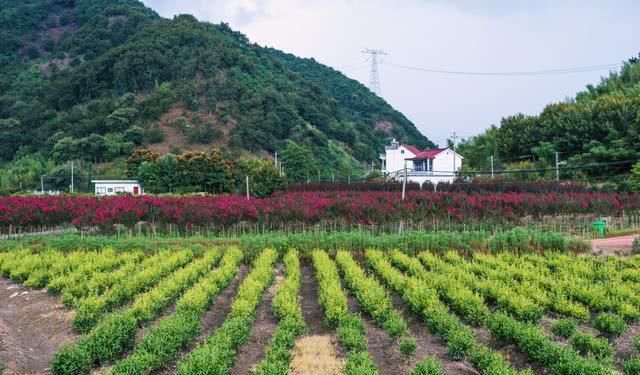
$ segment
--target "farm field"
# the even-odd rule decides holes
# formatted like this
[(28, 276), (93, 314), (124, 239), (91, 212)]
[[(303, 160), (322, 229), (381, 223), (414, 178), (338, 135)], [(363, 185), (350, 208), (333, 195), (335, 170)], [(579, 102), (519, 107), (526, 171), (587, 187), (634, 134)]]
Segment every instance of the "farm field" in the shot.
[(579, 374), (640, 373), (640, 257), (599, 257), (554, 251), (488, 252), (367, 250), (362, 251), (328, 250), (299, 251), (290, 247), (278, 249), (266, 246), (254, 252), (241, 251), (236, 245), (163, 249), (155, 251), (101, 249), (64, 251), (51, 249), (19, 248), (0, 252), (0, 358), (5, 374), (360, 374)]

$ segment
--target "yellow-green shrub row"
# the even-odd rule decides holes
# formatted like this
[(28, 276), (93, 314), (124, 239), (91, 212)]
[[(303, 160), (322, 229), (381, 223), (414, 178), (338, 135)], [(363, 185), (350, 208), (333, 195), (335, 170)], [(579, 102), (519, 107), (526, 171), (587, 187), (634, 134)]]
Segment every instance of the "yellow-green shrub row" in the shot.
[(270, 248), (263, 251), (254, 262), (254, 268), (245, 279), (240, 286), (229, 313), (224, 322), (212, 335), (208, 337), (207, 341), (193, 350), (185, 360), (179, 363), (179, 374), (186, 375), (226, 374), (233, 365), (237, 349), (248, 340), (251, 330), (252, 323), (255, 317), (255, 312), (264, 292), (271, 283), (274, 277), (274, 265), (279, 255), (275, 249)]
[(399, 337), (407, 334), (408, 329), (407, 324), (403, 318), (393, 307), (392, 301), (385, 289), (375, 278), (368, 277), (348, 251), (338, 251), (336, 255), (336, 261), (343, 275), (347, 285), (352, 290), (363, 309), (372, 316), (378, 325), (384, 329), (393, 337)]
[(274, 313), (279, 320), (279, 323), (266, 354), (266, 358), (258, 364), (254, 372), (259, 375), (284, 375), (288, 374), (289, 366), (292, 358), (291, 351), (295, 345), (296, 338), (304, 332), (305, 324), (300, 303), (299, 291), (301, 279), (300, 264), (298, 251), (291, 249), (285, 255), (283, 260), (285, 267), (285, 279), (279, 287), (277, 293), (272, 302), (272, 309)]
[(181, 251), (163, 252), (154, 257), (154, 261), (145, 264), (147, 267), (135, 274), (122, 280), (120, 283), (116, 284), (101, 296), (90, 296), (79, 301), (73, 324), (76, 329), (81, 332), (87, 332), (93, 328), (104, 314), (113, 308), (129, 301), (138, 294), (145, 291), (159, 283), (162, 279), (173, 271), (185, 265), (193, 259), (193, 253), (187, 249)]
[(121, 264), (126, 260), (127, 256), (116, 252), (112, 249), (107, 249), (95, 253), (76, 269), (66, 274), (50, 279), (47, 285), (48, 290), (55, 293), (60, 293), (70, 287), (84, 284), (94, 273), (106, 270), (112, 270)]
[(476, 294), (457, 279), (455, 273), (445, 275), (434, 272), (427, 272), (418, 259), (409, 257), (405, 254), (398, 251), (394, 251), (390, 253), (390, 261), (400, 268), (408, 271), (410, 275), (420, 278), (423, 281), (424, 285), (437, 292), (440, 299), (446, 302), (449, 307), (469, 323), (475, 326), (482, 326), (490, 311), (486, 306), (482, 297)]
[(432, 332), (444, 338), (447, 342), (449, 356), (456, 361), (466, 358), (483, 374), (517, 374), (500, 355), (484, 345), (477, 342), (472, 331), (449, 312), (447, 308), (439, 299), (436, 291), (422, 279), (407, 276), (391, 265), (381, 251), (368, 249), (365, 253), (367, 262), (380, 278), (391, 288), (401, 295), (403, 299), (425, 322)]
[(509, 288), (515, 293), (521, 294), (550, 310), (564, 316), (575, 318), (582, 321), (590, 320), (590, 310), (582, 304), (569, 298), (557, 285), (555, 278), (550, 278), (537, 266), (523, 261), (523, 257), (517, 257), (506, 262), (503, 258), (504, 253), (495, 256), (486, 254), (474, 253), (474, 261), (469, 267), (470, 271), (487, 279), (496, 281), (495, 285)]
[(72, 272), (87, 261), (87, 257), (91, 257), (95, 252), (90, 252), (80, 251), (64, 254), (56, 251), (51, 254), (56, 254), (57, 256), (49, 259), (50, 264), (45, 267), (34, 270), (29, 276), (25, 283), (26, 286), (37, 288), (41, 288), (46, 287), (50, 280), (65, 274)]
[(525, 256), (518, 258), (505, 254), (500, 257), (529, 265), (535, 272), (528, 273), (526, 276), (545, 286), (552, 294), (564, 296), (570, 299), (578, 301), (596, 312), (614, 312), (628, 320), (640, 319), (640, 299), (638, 295), (640, 291), (640, 285), (632, 281), (623, 279), (619, 269), (629, 269), (622, 266), (622, 264), (630, 265), (635, 263), (635, 260), (613, 262), (608, 258), (576, 256), (556, 253), (549, 253), (544, 256)]
[(94, 261), (93, 267), (89, 267), (82, 270), (82, 274), (76, 272), (74, 276), (69, 278), (61, 290), (63, 303), (68, 306), (75, 306), (79, 300), (88, 296), (98, 294), (98, 289), (94, 286), (95, 281), (111, 277), (122, 268), (127, 269), (130, 276), (137, 265), (145, 258), (145, 254), (140, 251), (120, 253), (117, 258), (111, 259), (104, 259), (101, 261)]
[(343, 348), (348, 352), (347, 363), (345, 369), (345, 374), (377, 374), (378, 372), (374, 363), (367, 351), (366, 329), (361, 319), (355, 315), (350, 313), (348, 309), (347, 297), (342, 289), (340, 279), (336, 265), (324, 251), (316, 250), (311, 253), (313, 263), (316, 270), (315, 274), (318, 285), (320, 303), (330, 324), (337, 328), (338, 339)]
[(93, 366), (107, 364), (132, 347), (134, 343), (137, 329), (140, 324), (156, 317), (170, 302), (207, 272), (221, 258), (221, 251), (217, 250), (205, 251), (203, 256), (183, 268), (179, 269), (163, 280), (159, 285), (147, 292), (137, 297), (130, 308), (109, 315), (99, 322), (90, 334), (80, 340), (77, 344), (64, 347), (57, 353), (52, 363), (51, 369), (53, 374), (81, 374), (88, 373)]
[[(432, 273), (436, 273), (441, 276), (437, 279), (445, 282), (445, 288), (448, 286), (447, 279), (456, 280), (460, 282), (459, 286), (465, 286), (477, 293), (484, 299), (497, 304), (500, 309), (506, 311), (518, 319), (533, 322), (539, 322), (544, 313), (544, 308), (522, 294), (512, 292), (510, 287), (501, 285), (495, 280), (482, 280), (472, 273), (467, 271), (465, 267), (465, 261), (460, 259), (458, 255), (452, 252), (447, 253), (444, 258), (448, 257), (450, 261), (458, 263), (453, 265), (446, 262), (432, 254), (424, 252), (418, 255), (419, 260), (433, 272), (423, 274), (419, 276), (428, 280), (434, 277)], [(489, 311), (485, 307), (483, 313), (483, 318), (489, 315)], [(474, 323), (480, 323), (477, 319)], [(475, 301), (479, 305), (479, 301)]]
[[(519, 348), (542, 366), (554, 373), (561, 374), (604, 374), (608, 372), (606, 368), (599, 365), (598, 361), (588, 358), (583, 358), (576, 352), (568, 348), (563, 348), (544, 335), (538, 327), (519, 322), (508, 315), (501, 313), (486, 314), (481, 320), (496, 338), (516, 344)], [(458, 279), (464, 277), (458, 273), (466, 272), (463, 263), (466, 261), (455, 254), (448, 254), (449, 262), (452, 263), (451, 267), (443, 266), (441, 269), (451, 276), (449, 280), (449, 288), (463, 288)], [(472, 320), (467, 314), (479, 308), (479, 302), (470, 302), (448, 295), (446, 290), (441, 294), (450, 306), (467, 320)], [(434, 268), (438, 265), (442, 266), (436, 256), (424, 252), (419, 257), (427, 265)], [(392, 256), (398, 263), (405, 264), (415, 260), (395, 251)], [(433, 280), (434, 275), (419, 269), (419, 265), (414, 265), (413, 269), (416, 273), (421, 274), (424, 280)], [(513, 314), (513, 304), (509, 303), (506, 310)], [(472, 304), (471, 308), (464, 308), (465, 303)], [(534, 322), (539, 319), (529, 319)]]
[(218, 268), (214, 270), (204, 277), (194, 286), (185, 293), (176, 303), (176, 313), (162, 320), (147, 332), (144, 337), (135, 348), (132, 355), (118, 363), (112, 371), (112, 375), (125, 375), (146, 374), (156, 369), (166, 366), (177, 357), (181, 349), (200, 334), (200, 325), (202, 316), (210, 306), (218, 294), (232, 282), (243, 256), (241, 251), (236, 247), (226, 250)]

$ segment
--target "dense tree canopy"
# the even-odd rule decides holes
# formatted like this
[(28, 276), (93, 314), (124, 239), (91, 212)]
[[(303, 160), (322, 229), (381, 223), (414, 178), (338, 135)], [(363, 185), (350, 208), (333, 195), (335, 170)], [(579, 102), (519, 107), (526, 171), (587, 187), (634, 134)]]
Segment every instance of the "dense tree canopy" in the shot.
[[(188, 14), (165, 20), (136, 0), (0, 0), (0, 161), (9, 161), (23, 155), (39, 152), (59, 163), (78, 159), (94, 163), (102, 163), (129, 156), (138, 145), (164, 141), (165, 137), (159, 124), (163, 115), (176, 108), (183, 110), (188, 121), (182, 133), (190, 144), (223, 144), (230, 150), (242, 150), (261, 155), (285, 149), (292, 142), (307, 148), (316, 164), (321, 165), (324, 173), (357, 173), (362, 171), (361, 163), (375, 160), (383, 145), (392, 138), (422, 147), (433, 145), (409, 120), (359, 83), (311, 59), (303, 59), (250, 43), (245, 36), (232, 30), (225, 24), (216, 25), (200, 22)], [(207, 114), (209, 122), (191, 114)]]
[(503, 118), (499, 127), (492, 126), (484, 133), (468, 140), (459, 147), (465, 158), (466, 168), (486, 170), (492, 154), (499, 166), (528, 160), (533, 162), (532, 167), (546, 168), (555, 166), (555, 152), (559, 153), (561, 159), (569, 166), (582, 166), (587, 164), (611, 162), (620, 163), (604, 167), (590, 168), (566, 171), (567, 177), (582, 177), (590, 179), (606, 178), (620, 176), (628, 173), (634, 160), (640, 159), (640, 63), (634, 58), (625, 63), (619, 72), (613, 72), (596, 85), (588, 85), (585, 91), (578, 93), (574, 99), (548, 105), (539, 115), (533, 116), (518, 114)]

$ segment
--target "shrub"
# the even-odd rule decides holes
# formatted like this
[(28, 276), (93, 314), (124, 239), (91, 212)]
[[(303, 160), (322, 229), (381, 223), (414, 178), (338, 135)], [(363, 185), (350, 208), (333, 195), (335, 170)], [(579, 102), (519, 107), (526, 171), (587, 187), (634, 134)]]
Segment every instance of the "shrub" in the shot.
[(567, 319), (561, 319), (557, 320), (553, 323), (551, 327), (551, 331), (557, 336), (561, 337), (568, 338), (572, 336), (576, 333), (577, 329), (577, 323), (572, 319), (565, 318)]
[(639, 375), (640, 373), (640, 356), (635, 356), (625, 361), (623, 365), (625, 375)]
[(607, 340), (602, 338), (597, 338), (591, 335), (581, 332), (577, 332), (572, 336), (570, 341), (573, 348), (580, 353), (584, 355), (592, 354), (597, 360), (605, 360), (611, 358), (613, 354), (613, 349)]
[(415, 338), (411, 337), (405, 337), (400, 340), (400, 345), (399, 343), (400, 351), (405, 357), (413, 356), (415, 353), (417, 346)]
[(623, 318), (615, 314), (611, 313), (600, 313), (596, 318), (594, 322), (594, 327), (600, 331), (600, 332), (608, 337), (613, 338), (620, 336), (626, 330), (627, 326)]
[(435, 358), (430, 356), (426, 356), (423, 360), (418, 363), (410, 375), (442, 375), (444, 372), (442, 366)]

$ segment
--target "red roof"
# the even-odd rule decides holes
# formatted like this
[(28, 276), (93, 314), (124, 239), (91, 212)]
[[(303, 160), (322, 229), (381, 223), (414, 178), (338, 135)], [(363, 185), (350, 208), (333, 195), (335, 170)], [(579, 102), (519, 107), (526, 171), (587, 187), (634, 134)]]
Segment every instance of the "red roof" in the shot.
[(421, 153), (422, 151), (414, 146), (405, 144), (400, 145), (404, 147), (407, 149), (415, 155), (417, 155)]
[(425, 150), (421, 152), (417, 153), (415, 157), (406, 159), (407, 160), (420, 160), (433, 159), (435, 156), (444, 151), (448, 149), (447, 148), (444, 148), (440, 149), (435, 149)]

